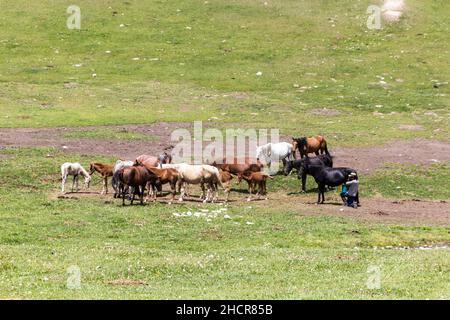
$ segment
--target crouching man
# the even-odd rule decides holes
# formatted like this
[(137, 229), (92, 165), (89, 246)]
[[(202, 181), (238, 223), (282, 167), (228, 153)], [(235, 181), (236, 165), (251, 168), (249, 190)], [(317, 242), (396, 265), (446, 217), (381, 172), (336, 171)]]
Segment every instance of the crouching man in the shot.
[(348, 180), (346, 183), (347, 189), (348, 187), (347, 194), (347, 205), (352, 207), (356, 209), (358, 207), (359, 201), (359, 197), (358, 193), (359, 183), (356, 173), (353, 172), (349, 174)]

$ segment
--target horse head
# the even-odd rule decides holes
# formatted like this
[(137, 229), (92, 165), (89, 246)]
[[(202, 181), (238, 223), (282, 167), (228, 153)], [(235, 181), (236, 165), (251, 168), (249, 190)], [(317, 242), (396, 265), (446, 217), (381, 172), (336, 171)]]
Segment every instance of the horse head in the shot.
[(95, 167), (95, 163), (90, 163), (90, 169), (89, 174), (91, 175), (96, 171)]
[(285, 162), (284, 168), (283, 172), (285, 176), (289, 175), (293, 168), (293, 161), (291, 160), (289, 160)]
[(90, 187), (91, 177), (92, 176), (88, 175), (86, 176), (85, 177), (85, 188), (88, 189)]

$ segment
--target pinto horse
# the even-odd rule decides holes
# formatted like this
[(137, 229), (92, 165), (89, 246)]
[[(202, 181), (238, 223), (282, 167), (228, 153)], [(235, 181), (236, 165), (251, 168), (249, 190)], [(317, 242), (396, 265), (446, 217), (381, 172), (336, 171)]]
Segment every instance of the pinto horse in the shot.
[(325, 153), (325, 154), (329, 155), (326, 140), (321, 135), (317, 135), (313, 137), (306, 137), (296, 138), (292, 137), (293, 143), (293, 147), (294, 151), (299, 150), (301, 158), (305, 156), (307, 157), (309, 153), (314, 153), (319, 156), (319, 150), (321, 154)]
[(107, 185), (107, 181), (108, 177), (112, 177), (113, 175), (113, 165), (108, 164), (96, 163), (94, 162), (90, 164), (90, 174), (91, 176), (96, 172), (100, 173), (102, 177), (103, 183), (103, 187), (101, 193), (102, 195), (108, 193)]
[[(144, 167), (152, 173), (158, 178), (158, 183), (162, 185), (168, 183), (169, 183), (171, 189), (172, 195), (172, 199), (171, 197), (170, 204), (174, 200), (176, 192), (176, 187), (177, 183), (180, 178), (179, 172), (175, 169), (171, 168), (167, 168), (163, 169), (157, 168), (144, 164)], [(153, 201), (156, 201), (156, 185), (151, 179), (148, 184), (148, 194), (147, 198), (148, 200), (151, 194)]]
[(292, 169), (297, 169), (297, 173), (298, 179), (301, 179), (301, 188), (300, 192), (306, 192), (306, 181), (307, 175), (304, 169), (304, 165), (318, 165), (322, 166), (333, 167), (333, 161), (331, 155), (319, 155), (316, 157), (299, 159), (292, 161), (288, 161), (285, 166), (284, 171), (285, 176), (289, 175)]
[[(353, 172), (356, 173), (356, 170), (348, 167), (341, 167), (333, 168), (322, 166), (303, 164), (304, 169), (306, 173), (314, 177), (315, 180), (318, 185), (318, 199), (317, 204), (325, 202), (324, 194), (326, 185), (334, 187), (341, 185), (346, 182), (347, 182), (349, 174)], [(359, 203), (359, 196), (356, 201)]]
[(145, 187), (148, 182), (152, 180), (157, 180), (157, 177), (151, 172), (142, 166), (133, 166), (129, 167), (125, 167), (119, 170), (118, 174), (118, 178), (120, 185), (122, 197), (122, 205), (125, 206), (125, 190), (131, 187), (134, 190), (130, 200), (132, 206), (136, 193), (140, 198), (140, 204), (143, 205), (143, 198)]

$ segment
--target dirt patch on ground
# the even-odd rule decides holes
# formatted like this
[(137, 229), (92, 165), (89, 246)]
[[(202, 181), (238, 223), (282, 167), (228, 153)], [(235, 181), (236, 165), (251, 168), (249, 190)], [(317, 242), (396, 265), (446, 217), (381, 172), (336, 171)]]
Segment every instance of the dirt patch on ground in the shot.
[(380, 221), (394, 224), (398, 223), (410, 225), (427, 225), (450, 226), (450, 203), (443, 201), (424, 201), (406, 200), (376, 199), (363, 199), (362, 206), (357, 209), (343, 206), (340, 202), (330, 202), (320, 205), (316, 205), (310, 202), (309, 204), (302, 204), (301, 208), (301, 212), (309, 212), (313, 214), (337, 215), (362, 219)]
[(117, 280), (112, 280), (107, 282), (108, 284), (113, 285), (123, 285), (128, 286), (143, 285), (147, 285), (147, 283), (146, 282), (142, 280), (130, 279), (115, 279)]
[(338, 110), (334, 109), (322, 108), (317, 108), (319, 109), (314, 109), (310, 110), (311, 113), (316, 115), (331, 116), (336, 116), (340, 114), (341, 112)]
[[(25, 147), (48, 146), (57, 148), (69, 153), (100, 155), (108, 155), (119, 158), (126, 159), (133, 159), (142, 154), (160, 154), (164, 148), (172, 144), (170, 140), (170, 136), (172, 131), (179, 128), (186, 128), (192, 130), (193, 123), (176, 123), (160, 122), (147, 125), (94, 126), (79, 128), (26, 128), (0, 129), (0, 146), (14, 146)], [(150, 141), (144, 140), (132, 140), (132, 141), (112, 139), (93, 139), (89, 138), (75, 139), (64, 138), (64, 135), (70, 132), (82, 130), (92, 130), (99, 128), (104, 128), (131, 131), (133, 131), (148, 135), (154, 138)]]
[(445, 142), (423, 139), (414, 139), (410, 140), (403, 140), (385, 144), (377, 147), (341, 148), (336, 148), (331, 152), (334, 157), (335, 166), (346, 166), (351, 167), (361, 172), (369, 173), (378, 168), (382, 167), (384, 163), (401, 163), (424, 164), (428, 164), (445, 161), (450, 163), (450, 144)]
[(399, 124), (399, 129), (408, 130), (418, 131), (423, 130), (423, 126), (419, 125), (411, 125), (401, 124), (400, 126)]

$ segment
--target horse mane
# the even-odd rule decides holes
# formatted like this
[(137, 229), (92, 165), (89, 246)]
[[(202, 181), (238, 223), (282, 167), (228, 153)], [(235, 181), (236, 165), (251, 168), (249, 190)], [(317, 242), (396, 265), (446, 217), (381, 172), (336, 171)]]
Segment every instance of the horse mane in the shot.
[(86, 178), (90, 178), (90, 174), (80, 165), (80, 171), (82, 175)]
[(305, 149), (305, 148), (307, 144), (307, 139), (306, 137), (302, 137), (297, 139), (298, 145), (298, 149), (301, 150)]

